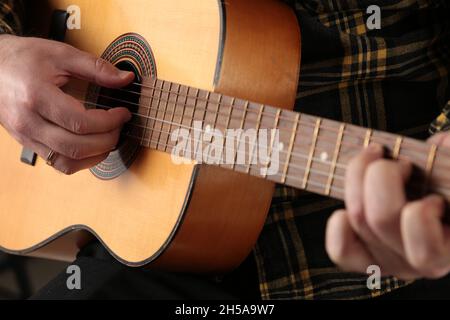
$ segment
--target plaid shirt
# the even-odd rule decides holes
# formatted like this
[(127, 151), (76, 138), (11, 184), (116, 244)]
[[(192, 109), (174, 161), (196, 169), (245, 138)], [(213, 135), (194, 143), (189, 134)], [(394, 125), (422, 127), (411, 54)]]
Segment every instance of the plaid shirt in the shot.
[[(450, 61), (450, 29), (449, 25), (450, 7), (446, 0), (394, 0), (390, 1), (358, 0), (286, 0), (297, 13), (302, 30), (302, 63), (296, 110), (315, 115), (425, 139), (429, 124), (439, 113), (446, 101), (450, 99), (449, 77)], [(327, 218), (335, 210), (344, 206), (341, 202), (286, 187), (278, 186), (266, 224), (254, 251), (259, 275), (262, 299), (284, 299), (369, 298), (391, 291), (406, 284), (393, 278), (383, 278), (381, 291), (368, 291), (366, 284), (367, 277), (363, 275), (344, 273), (333, 266), (324, 249), (324, 232)], [(21, 0), (0, 0), (0, 32), (21, 34)], [(366, 7), (377, 3), (381, 8), (381, 30), (366, 30)], [(450, 105), (431, 127), (435, 131), (449, 126)]]
[[(450, 3), (446, 0), (383, 0), (285, 0), (296, 11), (302, 32), (302, 61), (296, 107), (297, 111), (419, 138), (427, 138), (429, 125), (450, 98), (449, 76), (450, 64)], [(324, 245), (326, 220), (333, 211), (344, 206), (341, 202), (286, 187), (278, 186), (266, 224), (254, 251), (258, 268), (262, 299), (360, 299), (378, 296), (396, 289), (407, 284), (391, 277), (382, 279), (381, 290), (369, 290), (366, 284), (368, 275), (345, 273), (337, 269), (327, 256)], [(367, 7), (374, 4), (381, 8), (381, 30), (368, 30), (366, 24), (368, 16)], [(450, 106), (432, 127), (445, 128)]]

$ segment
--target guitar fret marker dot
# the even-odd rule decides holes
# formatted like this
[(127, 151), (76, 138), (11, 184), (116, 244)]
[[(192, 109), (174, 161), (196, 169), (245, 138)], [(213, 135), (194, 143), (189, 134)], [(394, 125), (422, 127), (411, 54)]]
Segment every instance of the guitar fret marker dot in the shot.
[(324, 153), (323, 151), (320, 155), (320, 159), (322, 162), (326, 162), (327, 161), (329, 157), (328, 153), (324, 151)]

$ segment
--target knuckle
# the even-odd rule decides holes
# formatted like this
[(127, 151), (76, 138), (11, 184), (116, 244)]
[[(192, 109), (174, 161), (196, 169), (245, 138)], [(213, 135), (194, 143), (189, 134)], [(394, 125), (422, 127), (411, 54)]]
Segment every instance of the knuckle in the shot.
[(95, 58), (95, 69), (97, 73), (102, 73), (105, 69), (106, 68), (108, 63), (105, 60), (101, 58)]
[(70, 166), (64, 166), (60, 171), (64, 174), (68, 176), (75, 174), (76, 172), (74, 168)]
[(366, 226), (367, 223), (365, 213), (363, 209), (361, 208), (354, 208), (349, 210), (348, 209), (348, 214), (351, 220), (358, 229), (361, 229)]
[(82, 149), (76, 146), (70, 146), (68, 150), (68, 155), (71, 159), (78, 160), (82, 160), (84, 157), (84, 153)]
[(87, 132), (87, 123), (85, 120), (81, 119), (75, 119), (77, 120), (73, 120), (71, 124), (71, 130), (73, 133), (80, 134), (86, 134)]
[(26, 120), (24, 116), (18, 115), (14, 115), (16, 116), (11, 117), (9, 125), (17, 134), (19, 136), (24, 136), (28, 135), (29, 131), (29, 122)]
[(32, 86), (26, 86), (26, 88), (22, 91), (20, 100), (20, 104), (25, 108), (29, 110), (36, 111), (37, 107), (37, 102), (36, 104), (37, 98), (37, 94), (35, 90), (30, 87)]
[[(340, 223), (339, 221), (342, 214), (346, 213), (342, 210), (338, 210), (331, 216), (327, 224), (327, 228), (326, 249), (330, 258), (335, 264), (340, 265), (344, 263), (349, 253), (349, 244), (343, 239), (346, 238), (341, 236), (343, 235), (336, 234), (336, 230), (340, 230), (338, 226)], [(333, 234), (332, 236), (329, 234)]]
[(414, 254), (410, 257), (409, 261), (412, 266), (416, 269), (420, 271), (424, 274), (428, 276), (432, 276), (436, 275), (436, 271), (435, 261), (437, 261), (441, 254), (440, 250), (433, 245), (429, 246), (420, 248), (416, 248)]
[(55, 165), (55, 169), (66, 175), (72, 175), (77, 172), (76, 171), (75, 168), (69, 159), (64, 158), (57, 161), (59, 162), (58, 165)]

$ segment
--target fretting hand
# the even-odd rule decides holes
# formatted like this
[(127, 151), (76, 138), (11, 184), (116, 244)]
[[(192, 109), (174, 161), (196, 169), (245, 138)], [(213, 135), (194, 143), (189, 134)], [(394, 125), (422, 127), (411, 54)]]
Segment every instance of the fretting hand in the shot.
[[(411, 164), (405, 162), (382, 159), (382, 146), (372, 145), (350, 161), (347, 171), (345, 187), (346, 210), (336, 211), (328, 221), (326, 236), (326, 247), (331, 259), (344, 270), (365, 273), (369, 265), (378, 265), (383, 275), (391, 275), (406, 280), (421, 278), (439, 278), (450, 272), (450, 228), (442, 222), (445, 206), (444, 198), (436, 195), (431, 195), (417, 201), (408, 202), (405, 193), (405, 185), (411, 174)], [(450, 147), (450, 134), (438, 134), (431, 139), (433, 143)]]
[(62, 43), (42, 39), (17, 37), (8, 35), (0, 35), (0, 42), (0, 102), (0, 124), (24, 146), (34, 151), (45, 160), (53, 150), (56, 156), (52, 165), (61, 172), (69, 174), (91, 167), (104, 160), (110, 151), (116, 146), (122, 126), (132, 117), (126, 108), (118, 108), (107, 110), (86, 110), (81, 102), (63, 92), (60, 88), (72, 77), (93, 82), (101, 86), (112, 88), (122, 87), (130, 83), (134, 77), (133, 73), (121, 71), (103, 60)]

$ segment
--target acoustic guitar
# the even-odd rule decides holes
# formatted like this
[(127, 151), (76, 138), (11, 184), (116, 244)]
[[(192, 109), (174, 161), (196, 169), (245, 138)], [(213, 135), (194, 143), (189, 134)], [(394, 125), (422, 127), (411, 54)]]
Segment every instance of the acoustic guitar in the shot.
[[(57, 172), (41, 159), (24, 158), (21, 146), (1, 128), (0, 146), (5, 151), (0, 159), (0, 248), (8, 253), (71, 260), (80, 248), (96, 236), (117, 260), (129, 266), (145, 266), (188, 272), (220, 273), (236, 268), (251, 251), (263, 227), (276, 183), (282, 184), (343, 200), (345, 167), (352, 156), (373, 142), (383, 144), (389, 158), (410, 160), (416, 167), (414, 181), (416, 192), (437, 192), (450, 199), (449, 183), (443, 173), (450, 157), (449, 151), (413, 139), (293, 112), (300, 66), (301, 40), (298, 22), (290, 8), (276, 0), (198, 0), (194, 1), (160, 0), (50, 0), (36, 1), (35, 30), (44, 36), (49, 31), (52, 12), (76, 5), (81, 11), (80, 29), (67, 30), (64, 41), (78, 48), (92, 53), (136, 74), (136, 81), (127, 88), (112, 91), (75, 80), (64, 89), (91, 108), (129, 107), (134, 117), (126, 127), (117, 149), (104, 161), (91, 169), (69, 176)], [(213, 130), (266, 130), (277, 133), (277, 149), (273, 133), (265, 152), (280, 155), (264, 163), (252, 162), (254, 149), (250, 147), (248, 160), (238, 164), (201, 162), (196, 147), (180, 155), (193, 161), (174, 162), (173, 151), (178, 146), (171, 133), (181, 128), (200, 139)], [(239, 134), (235, 138), (236, 145), (248, 144), (248, 139)], [(278, 169), (273, 174), (266, 170), (274, 163)], [(223, 142), (220, 152), (227, 153), (229, 147)]]

